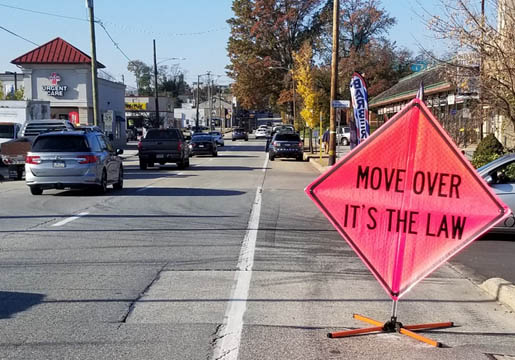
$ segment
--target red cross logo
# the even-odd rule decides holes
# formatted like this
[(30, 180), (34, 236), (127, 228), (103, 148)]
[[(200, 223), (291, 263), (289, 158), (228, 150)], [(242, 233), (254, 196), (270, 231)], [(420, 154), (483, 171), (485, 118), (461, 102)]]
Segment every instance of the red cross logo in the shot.
[(61, 81), (61, 79), (59, 75), (60, 74), (54, 73), (53, 72), (49, 78), (49, 81), (50, 79), (52, 85), (57, 85), (57, 83)]

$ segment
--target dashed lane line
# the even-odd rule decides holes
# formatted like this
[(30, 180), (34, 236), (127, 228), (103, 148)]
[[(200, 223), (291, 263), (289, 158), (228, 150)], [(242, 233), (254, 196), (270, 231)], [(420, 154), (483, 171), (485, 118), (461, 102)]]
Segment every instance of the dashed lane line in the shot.
[(52, 227), (59, 227), (69, 223), (80, 218), (85, 216), (89, 214), (88, 212), (83, 212), (71, 217), (69, 217), (52, 225)]

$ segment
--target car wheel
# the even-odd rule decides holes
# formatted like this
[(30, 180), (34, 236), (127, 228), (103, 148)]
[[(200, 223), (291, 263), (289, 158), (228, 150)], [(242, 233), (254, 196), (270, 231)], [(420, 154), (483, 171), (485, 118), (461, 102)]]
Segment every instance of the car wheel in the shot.
[(185, 163), (183, 160), (181, 161), (177, 163), (176, 163), (178, 168), (180, 169), (184, 169), (185, 167)]
[(98, 186), (98, 193), (101, 194), (105, 194), (107, 191), (107, 174), (105, 168), (102, 173), (102, 175), (100, 183)]
[(248, 141), (248, 138), (245, 138), (245, 141)]
[(269, 156), (269, 160), (272, 161), (276, 160), (275, 159), (275, 157), (274, 156), (270, 154)]
[(119, 190), (123, 189), (123, 167), (120, 167), (119, 172), (118, 181), (112, 185), (115, 190)]
[(147, 168), (147, 164), (144, 160), (140, 159), (139, 164), (140, 169), (142, 170), (146, 170)]
[(184, 168), (188, 168), (190, 165), (190, 163), (189, 158), (187, 158), (184, 163)]
[(43, 193), (43, 189), (38, 186), (30, 186), (30, 191), (32, 195), (41, 195)]
[(298, 155), (300, 156), (297, 156), (296, 160), (299, 161), (303, 161), (304, 160), (302, 155)]
[(214, 157), (217, 157), (217, 151), (216, 151), (212, 153), (213, 158)]

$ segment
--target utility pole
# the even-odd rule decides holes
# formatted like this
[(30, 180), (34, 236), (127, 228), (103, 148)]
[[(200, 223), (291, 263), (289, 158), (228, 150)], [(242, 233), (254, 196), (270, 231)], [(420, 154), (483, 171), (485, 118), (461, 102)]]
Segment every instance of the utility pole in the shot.
[(208, 113), (209, 128), (211, 131), (212, 115), (212, 108), (211, 81), (211, 72), (209, 71), (207, 72), (208, 78), (208, 97), (209, 115)]
[(222, 102), (222, 98), (221, 89), (219, 86), (219, 114), (221, 121), (220, 119), (220, 124), (222, 136), (223, 136), (223, 132), (225, 119), (225, 114), (223, 113)]
[(331, 76), (331, 93), (330, 116), (330, 127), (329, 150), (329, 154), (328, 165), (331, 166), (335, 164), (336, 160), (336, 110), (332, 105), (333, 101), (336, 100), (338, 85), (338, 66), (339, 44), (339, 0), (333, 0), (333, 26), (332, 53)]
[(155, 105), (156, 127), (159, 127), (160, 123), (159, 110), (158, 87), (158, 72), (157, 67), (156, 46), (156, 41), (154, 38), (153, 42), (153, 46), (154, 66), (154, 74), (155, 100)]
[(98, 102), (98, 79), (97, 68), (96, 45), (95, 29), (94, 10), (94, 0), (87, 0), (86, 5), (89, 10), (90, 25), (91, 47), (91, 61), (92, 83), (92, 89), (93, 111), (93, 124), (98, 127), (100, 116)]
[(196, 122), (195, 127), (197, 132), (199, 128), (199, 112), (200, 98), (199, 94), (200, 90), (199, 83), (200, 85), (200, 76), (202, 75), (198, 75), (197, 87), (196, 108)]

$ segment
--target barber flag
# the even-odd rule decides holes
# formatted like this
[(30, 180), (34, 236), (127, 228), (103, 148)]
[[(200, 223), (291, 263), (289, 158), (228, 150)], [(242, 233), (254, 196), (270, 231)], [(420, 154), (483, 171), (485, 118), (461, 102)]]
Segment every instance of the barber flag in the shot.
[(368, 94), (365, 81), (359, 73), (355, 72), (352, 77), (350, 84), (350, 89), (354, 113), (356, 137), (355, 143), (352, 141), (354, 137), (351, 136), (351, 148), (353, 148), (366, 139), (370, 134), (368, 106)]

